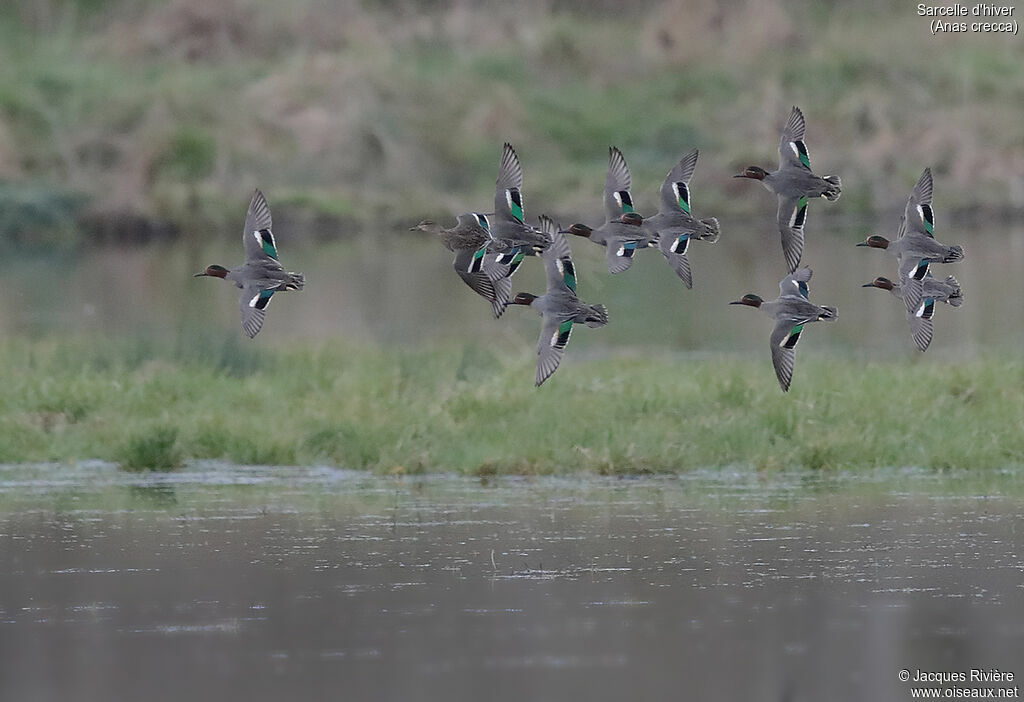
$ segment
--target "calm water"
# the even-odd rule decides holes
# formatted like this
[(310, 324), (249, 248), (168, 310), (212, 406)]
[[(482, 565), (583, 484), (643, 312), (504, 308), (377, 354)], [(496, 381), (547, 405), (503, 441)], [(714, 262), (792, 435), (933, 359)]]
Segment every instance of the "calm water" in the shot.
[(328, 469), (231, 468), (209, 464), (164, 477), (141, 479), (104, 466), (0, 468), (0, 700), (220, 699), (543, 700), (587, 699), (908, 700), (908, 686), (896, 680), (899, 669), (960, 670), (997, 667), (1024, 676), (1024, 586), (1019, 499), (970, 494), (943, 497), (935, 475), (893, 473), (880, 482), (720, 473), (659, 480), (508, 480), (489, 485), (458, 479), (388, 480)]
[[(324, 246), (297, 241), (282, 229), (277, 235), (286, 266), (305, 273), (309, 284), (305, 292), (275, 297), (259, 345), (286, 345), (296, 340), (334, 338), (404, 343), (465, 342), (530, 350), (538, 330), (537, 315), (523, 308), (511, 309), (500, 322), (490, 318), (489, 305), (469, 291), (452, 271), (449, 252), (424, 235), (388, 231)], [(190, 277), (211, 262), (236, 266), (242, 256), (237, 230), (209, 234), (204, 250), (153, 247), (134, 250), (94, 250), (63, 260), (6, 260), (1, 263), (6, 292), (0, 306), (0, 336), (61, 333), (70, 330), (100, 333), (190, 337), (199, 327), (239, 335), (237, 291), (222, 281)], [(585, 240), (571, 241), (580, 273), (582, 299), (607, 304), (612, 322), (604, 329), (575, 335), (571, 354), (644, 347), (689, 351), (761, 351), (771, 325), (751, 311), (726, 305), (748, 291), (774, 298), (783, 269), (780, 247), (772, 219), (766, 222), (723, 221), (723, 238), (716, 245), (693, 244), (691, 255), (696, 288), (686, 291), (657, 252), (644, 251), (629, 272), (612, 277), (605, 268), (603, 250)], [(810, 288), (813, 300), (840, 308), (839, 322), (814, 328), (801, 353), (830, 349), (853, 350), (874, 358), (912, 349), (901, 304), (883, 291), (859, 287), (879, 275), (894, 276), (895, 262), (884, 252), (854, 247), (870, 232), (890, 233), (895, 216), (859, 224), (819, 219), (808, 235), (804, 259), (816, 272)], [(966, 302), (961, 309), (939, 308), (930, 356), (977, 353), (991, 348), (1016, 350), (1024, 341), (1024, 227), (962, 227), (943, 223), (943, 241), (963, 243), (968, 254), (964, 263), (937, 267), (936, 274), (955, 274), (965, 289)], [(528, 260), (515, 280), (515, 290), (542, 291), (543, 277), (538, 261)]]

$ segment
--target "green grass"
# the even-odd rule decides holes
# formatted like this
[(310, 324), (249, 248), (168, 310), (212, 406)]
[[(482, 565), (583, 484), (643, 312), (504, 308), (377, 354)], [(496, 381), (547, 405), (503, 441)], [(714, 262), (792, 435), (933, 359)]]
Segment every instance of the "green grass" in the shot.
[(132, 434), (115, 457), (124, 470), (133, 471), (169, 471), (182, 466), (182, 452), (177, 440), (179, 431), (178, 427), (162, 425), (138, 431)]
[(759, 470), (857, 471), (910, 466), (937, 471), (989, 471), (1024, 465), (1024, 360), (975, 359), (952, 365), (928, 358), (914, 362), (848, 363), (846, 358), (803, 353), (790, 394), (780, 392), (767, 357), (617, 356), (588, 360), (569, 353), (558, 372), (539, 390), (532, 385), (534, 359), (528, 354), (499, 356), (473, 349), (443, 348), (419, 351), (331, 345), (302, 350), (272, 351), (236, 346), (183, 349), (114, 341), (41, 342), (7, 341), (0, 349), (0, 462), (110, 460), (128, 469), (168, 469), (193, 459), (217, 459), (246, 464), (324, 464), (383, 473), (452, 472), (471, 475), (596, 473), (601, 474), (685, 473), (697, 469), (737, 466)]

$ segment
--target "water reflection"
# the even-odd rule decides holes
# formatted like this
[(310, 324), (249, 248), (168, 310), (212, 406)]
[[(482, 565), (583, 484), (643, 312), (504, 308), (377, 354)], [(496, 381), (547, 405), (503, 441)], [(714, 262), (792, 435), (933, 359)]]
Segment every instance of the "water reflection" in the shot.
[[(388, 342), (475, 341), (496, 349), (518, 345), (536, 334), (536, 318), (527, 310), (513, 309), (499, 322), (490, 318), (487, 304), (469, 292), (451, 270), (449, 254), (436, 242), (410, 233), (380, 232), (321, 247), (290, 242), (284, 231), (279, 235), (289, 269), (304, 271), (310, 284), (304, 292), (275, 297), (260, 344), (287, 343), (295, 339), (341, 338)], [(209, 238), (218, 244), (198, 253), (166, 246), (132, 250), (99, 249), (60, 261), (6, 261), (4, 275), (8, 293), (0, 310), (0, 334), (42, 334), (73, 329), (103, 333), (175, 334), (187, 339), (199, 328), (237, 332), (237, 291), (220, 281), (192, 279), (191, 274), (208, 261), (236, 264), (241, 254), (234, 231)], [(647, 251), (625, 275), (609, 276), (601, 250), (585, 241), (573, 242), (584, 298), (608, 305), (613, 322), (599, 334), (582, 335), (573, 343), (577, 353), (616, 347), (656, 347), (686, 350), (745, 349), (768, 333), (725, 304), (748, 291), (774, 297), (782, 271), (777, 232), (763, 222), (732, 221), (718, 244), (693, 249), (696, 288), (687, 292), (656, 253)], [(879, 275), (893, 276), (894, 264), (887, 254), (853, 247), (870, 231), (887, 231), (887, 227), (829, 221), (808, 236), (804, 260), (815, 269), (812, 298), (841, 308), (841, 321), (816, 335), (815, 347), (856, 349), (875, 354), (909, 349), (905, 320), (898, 302), (882, 291), (859, 287)], [(962, 264), (941, 267), (941, 275), (955, 274), (965, 288), (966, 304), (958, 311), (940, 306), (933, 349), (941, 353), (973, 353), (990, 346), (1014, 347), (1024, 340), (1024, 311), (1017, 301), (1024, 297), (1024, 228), (1000, 226), (969, 228), (950, 226), (944, 240), (964, 243), (968, 256)], [(544, 286), (540, 267), (530, 260), (516, 279), (515, 289), (538, 291)]]
[[(803, 700), (904, 700), (909, 692), (896, 678), (898, 669), (992, 667), (1014, 670), (1024, 635), (1018, 503), (1014, 499), (901, 493), (870, 488), (807, 490), (800, 478), (713, 474), (677, 479), (606, 481), (499, 481), (491, 486), (451, 479), (393, 482), (330, 469), (230, 469), (208, 464), (162, 479), (125, 476), (101, 464), (79, 473), (74, 501), (57, 499), (68, 491), (67, 469), (19, 467), (0, 492), (8, 508), (0, 519), (0, 699), (184, 699), (188, 698), (509, 699), (609, 698)], [(166, 490), (177, 500), (152, 499)]]

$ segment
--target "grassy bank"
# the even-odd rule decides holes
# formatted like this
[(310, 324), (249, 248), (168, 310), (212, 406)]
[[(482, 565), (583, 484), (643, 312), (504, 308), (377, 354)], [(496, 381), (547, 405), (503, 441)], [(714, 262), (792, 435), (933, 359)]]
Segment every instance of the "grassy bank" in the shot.
[(539, 390), (532, 386), (533, 360), (528, 354), (502, 357), (472, 347), (418, 351), (323, 346), (312, 350), (269, 351), (231, 341), (204, 343), (178, 349), (140, 343), (6, 342), (0, 364), (0, 462), (112, 460), (129, 469), (168, 468), (192, 459), (211, 458), (251, 464), (325, 464), (381, 472), (455, 472), (480, 475), (503, 474), (686, 472), (697, 468), (739, 465), (765, 470), (796, 468), (823, 470), (913, 466), (929, 469), (991, 470), (1024, 464), (1024, 363), (1018, 359), (969, 360), (953, 367), (928, 360), (861, 364), (809, 353), (802, 354), (791, 393), (780, 393), (767, 357), (614, 356), (589, 360), (569, 355), (555, 377)]
[(520, 3), (390, 2), (335, 3), (297, 0), (286, 7), (268, 0), (93, 0), (61, 3), (17, 0), (0, 8), (0, 110), (0, 234), (16, 243), (81, 234), (115, 237), (120, 227), (135, 238), (200, 227), (210, 220), (233, 222), (255, 184), (271, 193), (282, 223), (314, 235), (332, 235), (369, 225), (392, 227), (489, 203), (502, 141), (513, 141), (523, 160), (530, 213), (597, 214), (608, 144), (622, 146), (633, 169), (635, 194), (646, 211), (672, 162), (693, 145), (703, 152), (695, 183), (700, 212), (763, 213), (765, 203), (729, 177), (739, 166), (773, 163), (779, 129), (792, 104), (801, 104), (808, 117), (808, 142), (817, 170), (842, 173), (846, 214), (897, 209), (924, 165), (934, 166), (944, 208), (1012, 212), (1024, 207), (1019, 169), (1024, 132), (1018, 108), (1024, 87), (1019, 40), (1003, 35), (932, 36), (913, 6), (888, 3), (825, 4), (801, 0), (755, 0), (727, 4), (681, 0), (594, 3), (529, 1)]

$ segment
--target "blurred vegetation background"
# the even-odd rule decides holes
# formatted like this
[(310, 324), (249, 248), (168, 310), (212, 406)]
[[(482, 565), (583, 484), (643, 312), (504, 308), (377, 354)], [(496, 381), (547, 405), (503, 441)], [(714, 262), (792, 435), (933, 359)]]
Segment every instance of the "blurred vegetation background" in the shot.
[(912, 5), (887, 2), (832, 3), (813, 0), (688, 0), (471, 2), (460, 0), (291, 0), (8, 0), (0, 8), (0, 238), (21, 247), (172, 239), (202, 225), (235, 225), (253, 186), (271, 192), (277, 221), (298, 236), (330, 238), (488, 207), (502, 141), (515, 143), (525, 166), (528, 213), (595, 214), (610, 143), (622, 147), (634, 172), (635, 193), (645, 207), (653, 206), (656, 185), (683, 151), (695, 145), (703, 151), (695, 188), (698, 211), (762, 212), (764, 203), (730, 175), (749, 163), (774, 164), (779, 129), (792, 103), (808, 115), (808, 143), (815, 170), (843, 174), (845, 215), (864, 216), (898, 209), (923, 166), (933, 166), (947, 212), (1004, 219), (1024, 210), (1024, 45), (1012, 35), (932, 36)]
[[(106, 459), (136, 468), (173, 466), (191, 458), (224, 458), (241, 463), (322, 461), (374, 469), (545, 472), (587, 465), (608, 473), (755, 462), (759, 465), (989, 467), (1021, 463), (1021, 441), (1009, 440), (1024, 415), (1019, 349), (1024, 341), (1024, 119), (1024, 44), (1010, 35), (933, 35), (910, 3), (801, 0), (470, 1), (458, 0), (78, 0), (7, 0), (0, 4), (0, 237), (5, 295), (0, 308), (0, 381), (11, 390), (0, 401), (0, 461)], [(429, 237), (407, 233), (416, 221), (491, 208), (498, 158), (504, 141), (515, 144), (524, 165), (527, 214), (596, 222), (610, 144), (622, 148), (633, 171), (633, 192), (642, 214), (654, 208), (661, 180), (684, 151), (702, 150), (693, 186), (695, 214), (722, 219), (722, 241), (691, 249), (696, 285), (687, 291), (657, 254), (642, 255), (628, 274), (610, 277), (599, 247), (573, 241), (583, 298), (610, 308), (608, 328), (578, 331), (557, 377), (538, 391), (531, 387), (539, 319), (530, 309), (510, 309), (499, 322), (451, 271), (451, 255)], [(725, 304), (749, 291), (772, 297), (783, 271), (772, 195), (731, 175), (750, 164), (773, 167), (782, 124), (794, 103), (808, 116), (807, 142), (816, 172), (842, 174), (843, 199), (812, 205), (804, 259), (815, 268), (812, 298), (841, 308), (840, 323), (814, 326), (802, 344), (793, 393), (780, 394), (767, 354), (768, 319)], [(966, 246), (967, 259), (951, 269), (965, 287), (967, 304), (937, 314), (935, 342), (925, 357), (912, 349), (901, 303), (861, 284), (895, 269), (890, 256), (852, 247), (869, 233), (890, 233), (923, 167), (935, 171), (938, 238)], [(209, 263), (238, 264), (244, 207), (257, 185), (268, 195), (285, 266), (307, 275), (306, 291), (276, 296), (263, 331), (253, 343), (240, 334), (236, 290), (191, 275)], [(535, 260), (516, 275), (515, 290), (542, 290), (544, 274)], [(930, 428), (919, 444), (906, 442), (912, 419)], [(273, 421), (258, 435), (242, 406)]]

